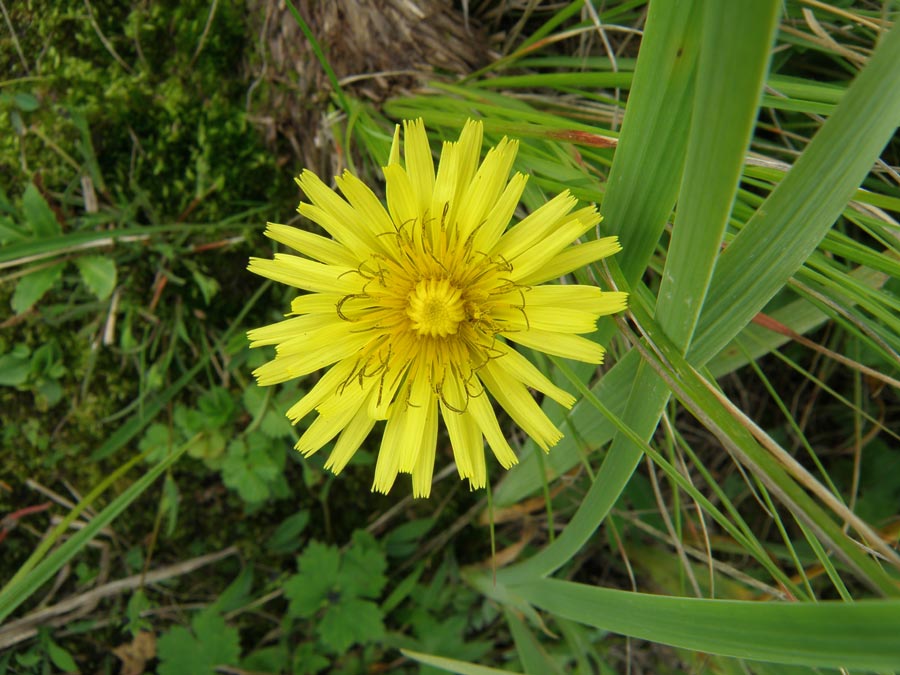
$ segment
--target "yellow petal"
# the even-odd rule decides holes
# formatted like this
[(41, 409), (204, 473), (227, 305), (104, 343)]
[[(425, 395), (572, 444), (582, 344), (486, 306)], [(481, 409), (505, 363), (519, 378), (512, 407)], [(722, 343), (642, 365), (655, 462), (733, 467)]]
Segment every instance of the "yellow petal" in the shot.
[(352, 357), (337, 364), (327, 371), (319, 380), (312, 389), (286, 412), (286, 416), (295, 424), (327, 399), (334, 396), (338, 387), (347, 382), (356, 367), (356, 359)]
[(346, 428), (360, 413), (365, 411), (365, 401), (369, 394), (372, 387), (350, 387), (342, 389), (339, 394), (328, 401), (329, 405), (326, 409), (323, 405), (318, 416), (296, 443), (295, 448), (305, 456), (309, 456), (318, 450)]
[(498, 201), (507, 183), (508, 176), (518, 149), (518, 143), (504, 138), (496, 147), (489, 150), (484, 160), (467, 188), (457, 215), (460, 239), (464, 241), (483, 223), (488, 212)]
[(421, 449), (421, 443), (424, 430), (427, 424), (427, 419), (434, 397), (431, 391), (430, 384), (424, 373), (420, 372), (414, 378), (408, 390), (407, 399), (402, 391), (400, 397), (395, 405), (402, 406), (403, 423), (398, 429), (401, 433), (397, 441), (400, 454), (399, 471), (406, 473), (411, 473), (416, 465)]
[(501, 239), (496, 248), (498, 253), (511, 263), (514, 269), (509, 278), (514, 281), (531, 274), (536, 270), (542, 269), (550, 260), (577, 238), (600, 223), (600, 217), (595, 208), (590, 207), (578, 211), (550, 226), (548, 230), (541, 232), (541, 227), (535, 227), (531, 247), (516, 254), (505, 249)]
[(530, 330), (534, 329), (564, 333), (589, 333), (596, 329), (597, 313), (563, 307), (558, 308), (526, 305), (524, 311), (519, 307), (513, 306), (492, 312), (492, 317), (503, 321), (505, 326), (509, 326), (508, 333), (517, 330)]
[(526, 292), (526, 299), (528, 307), (537, 306), (557, 306), (586, 311), (595, 311), (598, 307), (602, 307), (604, 303), (603, 297), (605, 293), (599, 288), (595, 286), (575, 284), (568, 284), (564, 285), (547, 285), (530, 287)]
[(446, 218), (447, 223), (453, 225), (458, 219), (458, 213), (478, 164), (482, 146), (483, 126), (480, 121), (467, 120), (457, 142), (444, 143), (438, 168), (431, 208), (429, 215), (439, 222), (443, 214), (444, 206), (448, 207)]
[(505, 370), (526, 386), (541, 392), (565, 407), (570, 408), (575, 402), (574, 396), (554, 384), (545, 376), (526, 358), (515, 350), (499, 342), (495, 346), (504, 355), (497, 360), (502, 360)]
[(412, 478), (413, 496), (417, 498), (426, 498), (430, 496), (435, 459), (438, 427), (438, 406), (437, 401), (433, 396), (427, 405), (426, 420), (420, 443), (421, 447), (416, 464), (412, 472)]
[(358, 258), (363, 259), (371, 252), (382, 250), (375, 233), (370, 226), (369, 222), (346, 201), (324, 183), (311, 171), (305, 169), (296, 181), (312, 204), (303, 203), (297, 208), (299, 212), (325, 228), (333, 238), (355, 253)]
[(365, 406), (361, 406), (352, 419), (343, 430), (325, 464), (325, 468), (331, 471), (335, 474), (339, 474), (353, 456), (373, 428), (375, 421), (367, 415)]
[(343, 336), (339, 339), (325, 335), (321, 332), (314, 334), (317, 340), (322, 340), (324, 344), (318, 345), (316, 349), (283, 355), (279, 355), (273, 360), (257, 368), (253, 372), (260, 385), (268, 385), (286, 381), (312, 372), (355, 354), (371, 338), (367, 335), (353, 334)]
[(264, 277), (302, 289), (315, 292), (331, 292), (343, 294), (350, 294), (358, 291), (361, 287), (360, 279), (355, 269), (334, 265), (327, 265), (296, 256), (285, 254), (275, 254), (274, 260), (255, 258), (251, 258), (247, 269)]
[(431, 205), (435, 179), (434, 164), (423, 120), (420, 118), (415, 121), (404, 121), (404, 145), (405, 167), (407, 174), (410, 178), (418, 213), (424, 214)]
[(503, 193), (494, 205), (475, 234), (473, 245), (474, 250), (491, 250), (505, 231), (518, 205), (527, 182), (528, 176), (517, 172), (506, 187)]
[(323, 263), (348, 267), (354, 267), (358, 265), (358, 259), (351, 251), (338, 242), (295, 227), (274, 223), (268, 223), (264, 234), (274, 240), (291, 247), (306, 256)]
[(396, 164), (400, 164), (400, 125), (396, 123), (392, 141), (391, 149), (389, 156), (388, 165)]
[(290, 337), (281, 341), (276, 347), (277, 356), (306, 355), (311, 356), (315, 353), (322, 352), (332, 352), (339, 353), (349, 350), (348, 355), (353, 353), (370, 340), (371, 336), (365, 333), (365, 326), (360, 323), (351, 323), (330, 315), (309, 315), (305, 317), (309, 323), (302, 330), (298, 330)]
[(261, 346), (277, 344), (291, 339), (298, 334), (323, 328), (336, 321), (336, 317), (331, 317), (319, 315), (311, 315), (292, 318), (273, 324), (248, 331), (247, 335), (251, 341), (250, 348), (256, 348)]
[(307, 457), (312, 455), (344, 429), (358, 410), (345, 406), (339, 414), (330, 416), (319, 415), (306, 430), (294, 446), (300, 453)]
[(358, 178), (346, 170), (342, 176), (336, 179), (337, 186), (357, 213), (366, 220), (370, 229), (377, 234), (391, 233), (395, 232), (395, 227), (383, 205), (373, 191)]
[(493, 409), (486, 395), (470, 398), (468, 411), (477, 424), (500, 464), (507, 469), (518, 462), (516, 455), (509, 445), (500, 427)]
[[(421, 227), (421, 220), (422, 213), (417, 202), (417, 196), (407, 172), (401, 166), (393, 164), (383, 168), (386, 184), (386, 195), (389, 213), (396, 228), (401, 229), (405, 228), (407, 236), (411, 236), (412, 232), (418, 232), (417, 228)], [(383, 237), (388, 241), (394, 241), (389, 237)]]
[(531, 329), (531, 330), (505, 333), (501, 334), (507, 339), (540, 352), (588, 363), (601, 364), (606, 350), (602, 346), (580, 335), (572, 335)]
[(323, 314), (338, 317), (337, 307), (346, 296), (334, 293), (311, 293), (296, 297), (291, 304), (291, 312), (296, 315), (315, 314)]
[(377, 457), (372, 490), (387, 495), (395, 481), (399, 471), (400, 450), (395, 443), (401, 434), (401, 426), (405, 421), (401, 414), (394, 414), (388, 419)]
[(581, 244), (577, 244), (564, 249), (544, 264), (542, 268), (517, 278), (518, 283), (525, 285), (536, 285), (562, 276), (596, 261), (614, 254), (622, 250), (617, 237), (606, 237)]
[(455, 460), (460, 477), (469, 479), (472, 487), (477, 488), (483, 487), (486, 483), (486, 469), (484, 457), (482, 434), (476, 422), (468, 412), (457, 412), (448, 408), (442, 401), (441, 406), (441, 414), (449, 435)]
[(479, 376), (493, 396), (521, 428), (546, 452), (562, 438), (562, 434), (547, 417), (531, 396), (527, 389), (503, 366), (502, 360), (488, 362), (479, 372)]
[(489, 253), (493, 255), (501, 254), (508, 260), (514, 259), (521, 254), (532, 249), (541, 244), (543, 239), (561, 224), (578, 201), (569, 192), (565, 191), (540, 207), (503, 234), (501, 238)]

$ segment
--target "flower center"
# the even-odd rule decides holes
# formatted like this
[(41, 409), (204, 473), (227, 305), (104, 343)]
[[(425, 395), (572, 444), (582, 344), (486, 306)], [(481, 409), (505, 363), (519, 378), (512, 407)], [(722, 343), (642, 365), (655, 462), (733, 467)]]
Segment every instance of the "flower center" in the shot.
[(465, 306), (460, 289), (452, 285), (448, 279), (422, 279), (409, 294), (406, 312), (412, 322), (412, 326), (419, 335), (434, 337), (442, 337), (457, 333), (459, 323), (465, 318)]

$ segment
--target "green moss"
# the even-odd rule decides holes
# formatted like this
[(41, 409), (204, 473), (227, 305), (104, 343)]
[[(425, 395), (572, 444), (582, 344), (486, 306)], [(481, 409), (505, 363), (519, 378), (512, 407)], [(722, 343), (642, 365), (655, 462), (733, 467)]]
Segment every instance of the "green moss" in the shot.
[[(237, 5), (220, 2), (207, 31), (210, 3), (195, 0), (130, 6), (117, 2), (92, 2), (90, 14), (84, 4), (33, 2), (19, 3), (14, 10), (17, 36), (29, 62), (30, 80), (11, 43), (0, 60), (4, 70), (24, 78), (7, 90), (34, 94), (40, 106), (27, 112), (8, 101), (1, 113), (9, 124), (20, 119), (19, 129), (29, 131), (0, 138), (0, 170), (11, 180), (4, 188), (8, 194), (39, 172), (48, 191), (63, 193), (77, 185), (83, 172), (91, 173), (93, 156), (100, 175), (91, 175), (104, 201), (116, 206), (137, 205), (132, 211), (140, 222), (217, 221), (233, 214), (242, 204), (264, 202), (285, 194), (289, 177), (283, 176), (247, 120), (244, 107), (249, 82), (241, 76), (247, 45), (244, 17)], [(67, 156), (82, 166), (73, 167)], [(92, 16), (100, 32), (91, 25)]]

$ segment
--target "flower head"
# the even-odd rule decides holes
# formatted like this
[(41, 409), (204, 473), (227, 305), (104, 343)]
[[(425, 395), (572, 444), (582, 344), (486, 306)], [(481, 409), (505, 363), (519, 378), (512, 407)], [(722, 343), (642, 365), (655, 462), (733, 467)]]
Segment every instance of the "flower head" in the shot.
[(265, 234), (302, 255), (275, 254), (274, 260), (251, 258), (250, 271), (307, 291), (292, 302), (290, 319), (249, 331), (251, 346), (276, 345), (276, 358), (254, 371), (260, 385), (276, 384), (331, 366), (306, 395), (286, 412), (294, 423), (315, 410), (319, 414), (295, 445), (307, 457), (337, 437), (325, 467), (340, 473), (378, 421), (386, 420), (372, 488), (387, 494), (399, 473), (411, 473), (414, 496), (430, 495), (440, 417), (448, 433), (459, 474), (476, 489), (486, 484), (484, 439), (506, 469), (518, 461), (498, 423), (490, 397), (545, 451), (563, 436), (532, 398), (531, 388), (570, 408), (575, 399), (548, 379), (510, 343), (590, 363), (602, 362), (603, 348), (578, 334), (593, 332), (597, 317), (624, 309), (627, 295), (586, 285), (540, 285), (620, 250), (616, 237), (572, 244), (601, 220), (594, 206), (573, 210), (577, 200), (566, 191), (508, 228), (528, 178), (520, 173), (508, 178), (519, 144), (504, 138), (481, 162), (482, 124), (469, 120), (457, 142), (444, 142), (436, 173), (423, 121), (404, 123), (404, 162), (400, 158), (400, 131), (396, 131), (388, 165), (384, 169), (387, 209), (364, 183), (347, 171), (335, 180), (343, 198), (307, 170), (296, 180), (309, 201), (300, 204), (298, 212), (324, 229), (332, 238), (270, 222)]

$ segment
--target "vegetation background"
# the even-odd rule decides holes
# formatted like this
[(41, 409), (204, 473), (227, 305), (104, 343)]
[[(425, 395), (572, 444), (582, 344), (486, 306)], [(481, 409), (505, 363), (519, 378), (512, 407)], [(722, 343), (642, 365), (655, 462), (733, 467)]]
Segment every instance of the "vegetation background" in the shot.
[[(0, 673), (214, 673), (661, 673), (890, 672), (900, 669), (900, 400), (900, 225), (900, 39), (898, 3), (862, 0), (754, 2), (607, 0), (442, 2), (249, 0), (4, 1), (0, 50), (0, 416)], [(625, 249), (610, 266), (584, 271), (580, 280), (631, 290), (631, 313), (600, 325), (596, 337), (611, 348), (603, 370), (549, 360), (541, 367), (581, 399), (570, 415), (546, 403), (568, 436), (546, 457), (508, 428), (523, 461), (506, 475), (495, 466), (491, 491), (469, 493), (442, 451), (432, 499), (413, 501), (399, 484), (388, 498), (369, 493), (374, 454), (364, 449), (338, 479), (323, 471), (324, 454), (303, 461), (290, 449), (299, 433), (282, 415), (310, 382), (260, 389), (249, 374), (267, 355), (247, 350), (245, 330), (280, 319), (292, 295), (245, 272), (247, 258), (273, 250), (261, 234), (266, 220), (300, 225), (293, 177), (307, 166), (326, 178), (350, 167), (377, 190), (394, 123), (421, 115), (437, 141), (455, 138), (466, 117), (482, 117), (489, 142), (510, 134), (523, 142), (516, 168), (531, 174), (525, 210), (566, 188), (603, 211), (602, 234), (619, 234)]]

